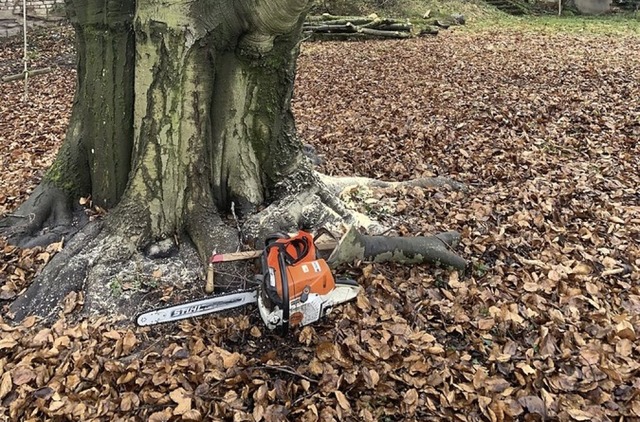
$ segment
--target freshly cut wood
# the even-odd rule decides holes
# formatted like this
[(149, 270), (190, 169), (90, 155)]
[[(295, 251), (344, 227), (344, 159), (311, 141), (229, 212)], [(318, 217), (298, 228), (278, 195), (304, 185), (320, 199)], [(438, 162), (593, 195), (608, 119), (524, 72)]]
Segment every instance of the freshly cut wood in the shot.
[[(264, 251), (262, 250), (256, 250), (244, 251), (229, 253), (213, 254), (210, 259), (210, 263), (216, 263), (236, 261), (252, 259), (260, 257)], [(331, 239), (322, 239), (314, 243), (319, 251), (332, 251), (336, 246), (338, 241)]]

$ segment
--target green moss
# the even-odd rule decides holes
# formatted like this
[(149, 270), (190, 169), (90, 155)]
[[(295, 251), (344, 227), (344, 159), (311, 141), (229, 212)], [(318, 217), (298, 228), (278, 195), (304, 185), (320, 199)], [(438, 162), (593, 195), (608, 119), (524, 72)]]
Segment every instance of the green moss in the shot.
[(73, 193), (78, 189), (72, 179), (67, 172), (68, 171), (65, 166), (60, 163), (60, 160), (56, 160), (44, 176), (44, 180), (58, 188), (68, 193)]

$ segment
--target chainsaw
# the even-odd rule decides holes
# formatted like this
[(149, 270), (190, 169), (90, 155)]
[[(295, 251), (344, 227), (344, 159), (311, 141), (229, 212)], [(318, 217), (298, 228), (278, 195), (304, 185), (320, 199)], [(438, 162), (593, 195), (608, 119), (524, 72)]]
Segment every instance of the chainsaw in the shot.
[(304, 326), (317, 321), (331, 312), (334, 306), (353, 300), (359, 293), (362, 288), (352, 279), (335, 279), (326, 261), (318, 257), (318, 251), (312, 235), (304, 231), (300, 231), (293, 236), (277, 233), (268, 237), (261, 257), (262, 263), (262, 275), (258, 277), (259, 283), (257, 288), (224, 294), (146, 312), (139, 315), (136, 320), (139, 327), (174, 321), (215, 313), (253, 303), (257, 304), (262, 319), (267, 327), (272, 330), (277, 330), (283, 335), (287, 333), (290, 327)]

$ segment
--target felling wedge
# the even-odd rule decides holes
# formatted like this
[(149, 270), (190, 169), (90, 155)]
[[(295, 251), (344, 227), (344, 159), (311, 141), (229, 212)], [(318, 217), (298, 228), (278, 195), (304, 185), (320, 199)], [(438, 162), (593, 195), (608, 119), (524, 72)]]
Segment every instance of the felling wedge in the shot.
[(334, 278), (325, 260), (318, 258), (316, 245), (311, 234), (300, 230), (295, 236), (277, 234), (267, 238), (262, 256), (263, 277), (260, 286), (254, 289), (225, 294), (142, 313), (136, 319), (137, 325), (144, 326), (176, 321), (223, 311), (257, 302), (262, 319), (268, 328), (286, 334), (290, 327), (308, 325), (328, 314), (337, 305), (353, 300), (359, 294), (361, 287), (353, 280)]

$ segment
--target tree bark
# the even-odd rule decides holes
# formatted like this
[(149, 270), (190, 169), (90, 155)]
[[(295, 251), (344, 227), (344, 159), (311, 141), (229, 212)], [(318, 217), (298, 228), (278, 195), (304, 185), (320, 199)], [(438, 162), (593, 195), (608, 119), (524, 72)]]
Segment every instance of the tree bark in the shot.
[[(33, 310), (42, 315), (51, 315), (58, 300), (71, 290), (82, 289), (88, 293), (84, 304), (110, 310), (106, 284), (126, 277), (126, 262), (142, 263), (165, 256), (154, 250), (174, 250), (177, 242), (184, 246), (195, 245), (200, 263), (205, 262), (215, 247), (218, 253), (236, 251), (241, 241), (261, 239), (269, 232), (330, 224), (356, 224), (380, 232), (380, 225), (346, 208), (332, 191), (339, 183), (326, 187), (302, 154), (302, 143), (297, 139), (291, 105), (300, 34), (309, 0), (190, 2), (186, 0), (65, 0), (76, 32), (78, 63), (77, 89), (67, 136), (54, 163), (32, 196), (12, 216), (0, 222), (0, 229), (27, 245), (80, 233), (11, 308), (19, 320)], [(79, 197), (91, 195), (94, 204), (110, 210), (104, 220), (82, 228), (87, 219), (82, 212), (71, 212)], [(230, 225), (224, 222), (222, 216), (229, 211), (244, 221)]]
[(343, 236), (338, 245), (329, 258), (328, 263), (333, 266), (364, 259), (379, 263), (386, 262), (396, 262), (402, 264), (411, 264), (428, 263), (451, 267), (463, 272), (469, 263), (451, 251), (459, 243), (460, 235), (456, 232), (445, 232), (432, 236), (404, 237), (374, 236), (360, 234), (353, 226), (349, 231)]

